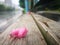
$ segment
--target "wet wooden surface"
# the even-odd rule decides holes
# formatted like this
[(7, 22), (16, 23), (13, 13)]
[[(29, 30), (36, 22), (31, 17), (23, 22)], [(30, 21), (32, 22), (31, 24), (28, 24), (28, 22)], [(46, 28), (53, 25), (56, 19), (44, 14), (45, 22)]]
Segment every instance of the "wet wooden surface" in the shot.
[[(33, 19), (30, 15), (24, 15), (20, 17), (17, 21), (18, 22), (16, 22), (6, 29), (0, 36), (0, 45), (47, 45), (40, 31), (39, 30), (39, 29), (36, 25)], [(24, 27), (24, 26), (28, 29), (28, 33), (26, 37), (25, 38), (17, 39), (18, 38), (14, 39), (16, 38), (10, 38), (10, 35), (9, 35), (12, 30), (17, 28)]]
[[(52, 41), (54, 45), (54, 41), (56, 41), (57, 43), (60, 43), (60, 26), (58, 22), (52, 20), (47, 18), (41, 15), (36, 14), (32, 13), (33, 18), (33, 16), (37, 24), (38, 23), (38, 26), (44, 29), (45, 31), (47, 31), (48, 33), (47, 32), (45, 36), (46, 38), (48, 37), (48, 40), (49, 40), (49, 37), (48, 36), (46, 37), (47, 34), (50, 34), (50, 36), (52, 36), (51, 38), (54, 38), (55, 40), (53, 41), (53, 39), (52, 39)], [(45, 34), (45, 32), (44, 31), (42, 31)], [(55, 45), (57, 45), (56, 43)], [(51, 34), (50, 33), (51, 33)]]

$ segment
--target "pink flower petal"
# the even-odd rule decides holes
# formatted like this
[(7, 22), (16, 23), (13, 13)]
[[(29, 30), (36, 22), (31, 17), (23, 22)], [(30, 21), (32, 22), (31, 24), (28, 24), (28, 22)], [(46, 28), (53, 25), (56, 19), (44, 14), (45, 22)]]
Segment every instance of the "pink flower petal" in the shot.
[(23, 27), (23, 28), (20, 29), (18, 34), (18, 38), (22, 38), (26, 36), (28, 31), (27, 30), (27, 29)]
[(10, 34), (11, 37), (18, 37), (18, 32), (20, 31), (16, 30), (13, 30)]
[(26, 36), (28, 31), (25, 27), (21, 27), (23, 28), (19, 28), (15, 30), (12, 30), (10, 34), (11, 37), (20, 38), (22, 38)]

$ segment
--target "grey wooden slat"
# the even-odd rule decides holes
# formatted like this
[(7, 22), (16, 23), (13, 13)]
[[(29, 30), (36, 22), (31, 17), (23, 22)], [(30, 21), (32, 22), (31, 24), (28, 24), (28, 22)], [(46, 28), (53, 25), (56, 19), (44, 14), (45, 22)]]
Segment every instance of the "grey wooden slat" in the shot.
[(48, 27), (50, 26), (43, 23), (46, 22), (53, 21), (51, 20), (40, 15), (39, 15), (32, 13), (32, 16), (34, 20), (35, 20), (37, 25), (45, 38), (48, 44), (49, 45), (60, 45), (60, 44), (58, 37), (54, 34), (56, 33), (52, 33), (54, 32)]
[[(18, 22), (16, 22), (6, 29), (7, 30), (3, 32), (0, 36), (0, 45), (47, 45), (41, 33), (35, 23), (33, 19), (30, 15), (24, 15), (20, 17), (17, 21)], [(12, 30), (17, 28), (24, 27), (24, 26), (28, 29), (28, 33), (26, 37), (24, 38), (18, 39), (10, 38), (9, 34)]]

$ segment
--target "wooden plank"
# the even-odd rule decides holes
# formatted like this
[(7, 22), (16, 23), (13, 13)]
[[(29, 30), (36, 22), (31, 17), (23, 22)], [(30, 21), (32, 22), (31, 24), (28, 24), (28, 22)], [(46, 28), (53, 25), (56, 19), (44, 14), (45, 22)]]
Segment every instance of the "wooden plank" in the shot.
[(60, 22), (55, 22), (57, 21), (52, 20), (40, 15), (35, 15), (35, 16), (38, 20), (42, 22), (50, 29), (51, 29), (51, 30), (58, 38), (60, 43)]
[(49, 45), (60, 45), (60, 44), (58, 37), (54, 34), (56, 33), (52, 33), (54, 32), (48, 27), (50, 26), (45, 23), (46, 22), (53, 21), (51, 20), (40, 15), (39, 15), (32, 13), (32, 15), (33, 19), (37, 22), (36, 23), (43, 35), (46, 40), (46, 41), (48, 44)]
[[(3, 32), (0, 36), (0, 45), (47, 45), (41, 33), (35, 23), (32, 17), (30, 16), (32, 15), (24, 15), (18, 19), (17, 22), (16, 22), (10, 26), (10, 27), (6, 29), (7, 30)], [(12, 30), (17, 28), (24, 27), (24, 26), (28, 29), (28, 33), (26, 37), (25, 38), (17, 39), (11, 38), (10, 39), (9, 34)]]
[(49, 27), (54, 33), (58, 38), (60, 42), (60, 23), (53, 21), (52, 22), (48, 22), (46, 23), (50, 26)]
[(59, 14), (60, 16), (60, 12), (58, 11), (37, 11), (38, 15), (40, 13), (41, 14), (45, 13), (50, 14)]

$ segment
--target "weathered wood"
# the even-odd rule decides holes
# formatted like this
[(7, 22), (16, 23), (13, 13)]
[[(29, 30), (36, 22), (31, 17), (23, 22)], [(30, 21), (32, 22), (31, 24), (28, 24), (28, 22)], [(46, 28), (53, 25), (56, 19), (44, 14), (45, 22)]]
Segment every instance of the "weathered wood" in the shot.
[(37, 25), (42, 33), (48, 44), (49, 45), (60, 45), (60, 41), (59, 43), (60, 40), (59, 39), (54, 32), (55, 31), (52, 31), (49, 27), (49, 25), (45, 22), (51, 22), (53, 20), (51, 20), (40, 15), (39, 15), (32, 13), (32, 16), (34, 20), (35, 20)]
[[(32, 15), (24, 15), (20, 17), (17, 21), (18, 22), (16, 22), (6, 29), (7, 30), (3, 32), (0, 36), (0, 45), (47, 45), (41, 33), (35, 23), (32, 17), (30, 16)], [(18, 39), (10, 38), (9, 34), (12, 30), (17, 28), (24, 27), (24, 26), (28, 29), (28, 33), (26, 37), (24, 38)]]

